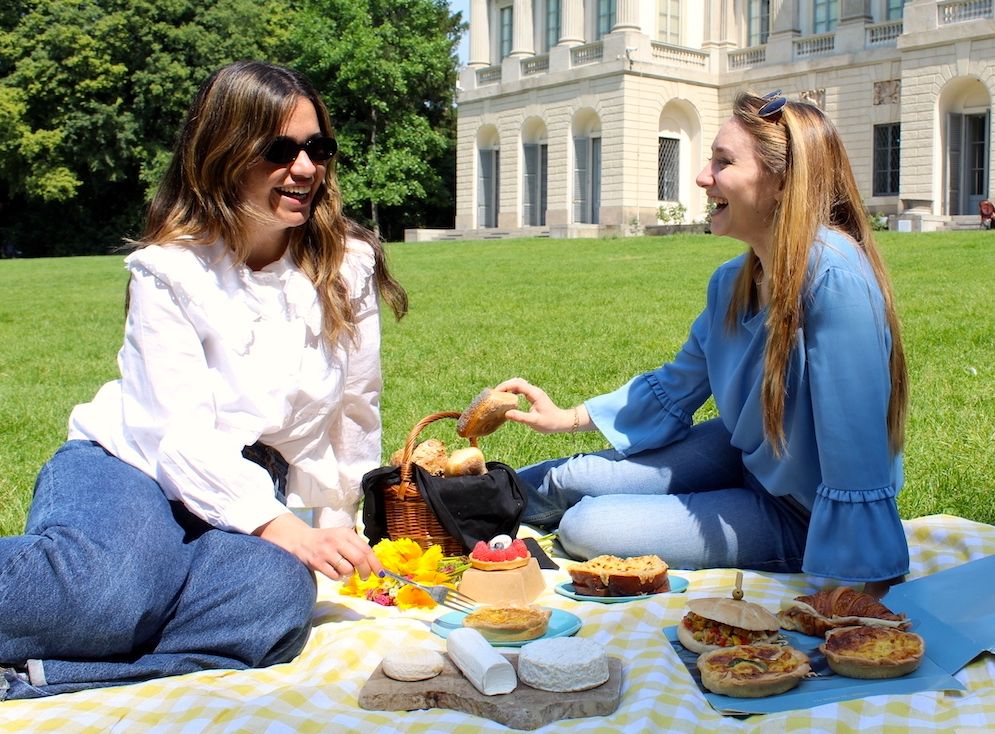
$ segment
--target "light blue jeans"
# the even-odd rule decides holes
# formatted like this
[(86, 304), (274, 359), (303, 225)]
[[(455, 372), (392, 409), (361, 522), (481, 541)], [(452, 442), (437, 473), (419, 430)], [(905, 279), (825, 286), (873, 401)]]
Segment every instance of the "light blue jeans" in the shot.
[(128, 683), (208, 669), (262, 667), (291, 660), (306, 644), (317, 591), (312, 573), (291, 554), (257, 537), (217, 530), (191, 515), (182, 504), (168, 501), (157, 482), (88, 441), (68, 441), (40, 471), (24, 535), (0, 538), (0, 663), (22, 667), (30, 658), (30, 684), (8, 672), (7, 698), (20, 699)]
[(560, 544), (571, 557), (586, 559), (603, 554), (629, 556), (656, 554), (676, 569), (739, 568), (788, 573), (800, 571), (808, 526), (808, 514), (797, 503), (770, 495), (744, 467), (740, 451), (730, 445), (730, 436), (718, 418), (693, 426), (687, 438), (663, 448), (640, 453), (624, 458), (614, 449), (536, 463), (517, 471), (528, 487), (528, 501), (522, 522), (549, 529), (558, 527)]

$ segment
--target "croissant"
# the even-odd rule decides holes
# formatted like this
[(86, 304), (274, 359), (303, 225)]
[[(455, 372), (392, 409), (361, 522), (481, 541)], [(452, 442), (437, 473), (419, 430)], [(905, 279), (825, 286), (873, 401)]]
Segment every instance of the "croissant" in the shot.
[(888, 626), (906, 630), (912, 623), (903, 615), (894, 613), (874, 597), (847, 587), (837, 587), (806, 596), (801, 596), (784, 605), (778, 617), (784, 629), (795, 630), (813, 636), (822, 637), (831, 629), (844, 626), (857, 625)]

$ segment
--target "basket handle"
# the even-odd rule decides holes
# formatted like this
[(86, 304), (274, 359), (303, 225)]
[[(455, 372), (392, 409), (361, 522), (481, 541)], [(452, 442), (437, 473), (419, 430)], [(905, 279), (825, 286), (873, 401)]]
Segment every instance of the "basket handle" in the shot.
[[(462, 413), (454, 411), (445, 411), (428, 415), (416, 424), (409, 433), (402, 452), (400, 470), (400, 494), (404, 493), (411, 480), (412, 472), (411, 456), (414, 450), (418, 436), (425, 427), (433, 422), (445, 418), (459, 418)], [(468, 441), (472, 447), (477, 447), (477, 437), (470, 437)]]

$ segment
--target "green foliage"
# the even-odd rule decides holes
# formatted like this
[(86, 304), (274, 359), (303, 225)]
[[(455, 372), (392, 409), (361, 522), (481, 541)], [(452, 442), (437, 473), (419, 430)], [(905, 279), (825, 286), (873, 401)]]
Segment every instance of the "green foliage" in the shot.
[(686, 206), (679, 202), (668, 205), (661, 205), (658, 210), (658, 219), (664, 224), (683, 224), (687, 211)]
[(101, 252), (139, 229), (142, 208), (168, 157), (178, 127), (198, 85), (215, 67), (242, 57), (269, 58), (283, 36), (272, 19), (284, 12), (283, 2), (267, 3), (264, 10), (251, 0), (220, 0), (206, 5), (188, 0), (39, 0), (21, 5), (20, 12), (0, 15), (0, 229), (28, 255)]
[[(541, 386), (562, 406), (616, 387), (636, 373), (656, 367), (679, 350), (691, 322), (704, 303), (706, 280), (717, 265), (744, 250), (741, 243), (721, 237), (675, 235), (604, 240), (517, 240), (393, 245), (389, 253), (393, 268), (410, 293), (412, 311), (400, 323), (384, 318), (383, 359), (385, 385), (382, 403), (385, 454), (398, 449), (419, 419), (440, 410), (461, 410), (481, 388), (518, 374)], [(895, 286), (909, 363), (911, 405), (905, 461), (906, 484), (898, 500), (903, 518), (946, 513), (995, 524), (995, 365), (991, 315), (995, 310), (995, 292), (989, 283), (995, 260), (989, 231), (948, 233), (881, 233), (879, 237)], [(119, 257), (0, 262), (0, 437), (0, 535), (20, 532), (37, 470), (65, 438), (66, 420), (73, 405), (89, 400), (103, 382), (116, 376), (115, 355), (121, 341), (123, 292), (126, 276)], [(599, 434), (541, 435), (510, 424), (480, 442), (486, 455), (514, 466), (575, 451), (604, 448)], [(460, 447), (453, 421), (438, 421), (422, 432)], [(710, 401), (698, 417), (715, 415)]]
[(298, 21), (289, 35), (290, 64), (308, 75), (324, 93), (335, 125), (341, 151), (340, 179), (345, 208), (350, 215), (385, 230), (387, 237), (399, 238), (403, 227), (431, 225), (411, 202), (422, 201), (437, 204), (450, 216), (455, 136), (455, 111), (453, 105), (456, 68), (456, 49), (463, 26), (458, 16), (451, 15), (446, 0), (308, 0), (298, 7)]

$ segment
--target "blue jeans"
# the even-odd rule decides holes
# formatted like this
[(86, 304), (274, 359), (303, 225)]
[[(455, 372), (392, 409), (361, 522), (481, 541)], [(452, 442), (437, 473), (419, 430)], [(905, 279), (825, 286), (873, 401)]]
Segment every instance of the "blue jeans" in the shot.
[(584, 560), (605, 553), (624, 557), (655, 553), (676, 569), (723, 568), (744, 568), (775, 572), (800, 572), (808, 525), (808, 514), (790, 500), (771, 496), (743, 466), (741, 453), (730, 444), (730, 435), (718, 419), (694, 425), (686, 438), (663, 448), (643, 452), (624, 458), (615, 449), (542, 462), (518, 470), (529, 491), (523, 522), (547, 528), (558, 527), (558, 538), (567, 554)]
[(40, 471), (24, 535), (0, 538), (0, 662), (22, 666), (29, 660), (30, 684), (9, 674), (7, 698), (27, 698), (128, 683), (208, 669), (261, 667), (292, 660), (306, 643), (317, 592), (311, 572), (291, 554), (257, 537), (218, 530), (191, 515), (181, 503), (168, 501), (156, 481), (89, 441), (68, 441)]

